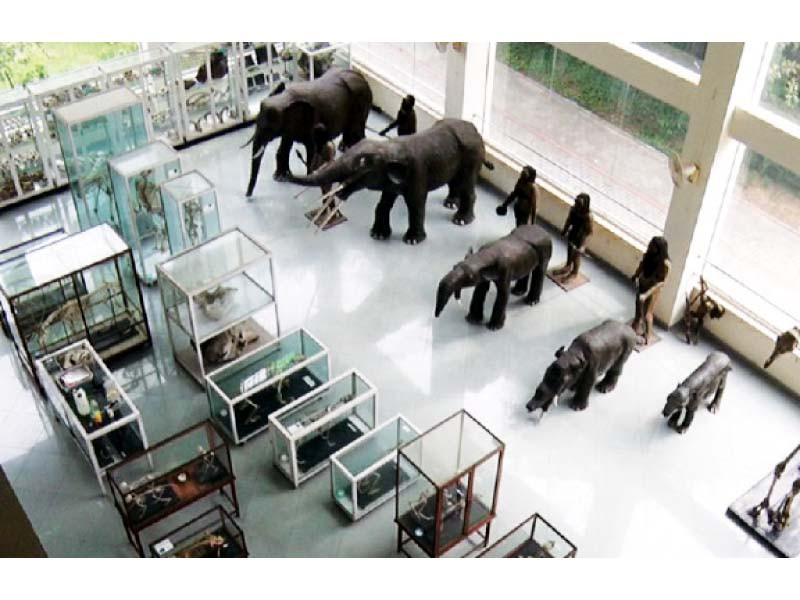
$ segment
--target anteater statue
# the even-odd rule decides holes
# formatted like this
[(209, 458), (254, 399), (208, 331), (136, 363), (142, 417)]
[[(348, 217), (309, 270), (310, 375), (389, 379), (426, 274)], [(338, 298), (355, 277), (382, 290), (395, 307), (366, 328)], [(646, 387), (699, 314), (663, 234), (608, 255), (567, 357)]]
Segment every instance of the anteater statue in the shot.
[[(462, 288), (476, 286), (466, 320), (477, 325), (483, 322), (484, 303), (491, 281), (496, 284), (497, 296), (488, 326), (492, 330), (501, 329), (504, 324), (509, 292), (518, 295), (527, 294), (525, 301), (529, 306), (539, 301), (547, 268), (552, 252), (552, 240), (541, 227), (533, 225), (522, 225), (503, 238), (484, 245), (475, 253), (470, 253), (440, 281), (437, 292), (435, 316), (439, 316), (452, 295), (458, 299)], [(533, 280), (528, 291), (529, 278)], [(517, 281), (511, 290), (512, 281)]]
[(537, 388), (533, 397), (525, 406), (530, 413), (541, 408), (542, 416), (557, 400), (559, 395), (568, 390), (574, 392), (570, 406), (575, 410), (587, 409), (589, 396), (595, 383), (604, 375), (597, 385), (597, 390), (602, 393), (608, 393), (614, 389), (625, 363), (634, 349), (637, 337), (633, 330), (628, 324), (612, 320), (606, 320), (601, 324), (581, 334), (573, 340), (566, 352), (563, 346), (555, 352), (556, 359), (547, 369), (543, 379)]
[(714, 399), (706, 406), (712, 414), (718, 411), (725, 386), (727, 375), (731, 368), (730, 358), (723, 352), (712, 352), (699, 367), (674, 390), (668, 397), (662, 413), (663, 417), (668, 418), (668, 425), (677, 432), (682, 434), (687, 430), (693, 421), (694, 415), (701, 402), (714, 393)]

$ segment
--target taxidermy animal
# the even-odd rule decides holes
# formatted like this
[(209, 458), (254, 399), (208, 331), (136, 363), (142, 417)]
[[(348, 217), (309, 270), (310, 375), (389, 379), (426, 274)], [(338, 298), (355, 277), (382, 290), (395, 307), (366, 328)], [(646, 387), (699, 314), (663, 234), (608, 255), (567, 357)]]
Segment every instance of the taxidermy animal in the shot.
[(687, 295), (684, 315), (685, 335), (686, 343), (696, 345), (699, 340), (699, 335), (703, 327), (703, 323), (706, 316), (712, 319), (718, 319), (725, 315), (725, 308), (715, 301), (707, 296), (708, 285), (702, 276), (700, 279), (700, 289), (696, 292)]
[(792, 352), (797, 348), (800, 337), (800, 327), (794, 327), (794, 328), (781, 334), (777, 337), (773, 351), (768, 359), (764, 362), (764, 368), (767, 369), (774, 361), (780, 355)]
[(525, 406), (529, 412), (541, 409), (543, 415), (564, 391), (574, 391), (570, 406), (575, 410), (587, 409), (589, 396), (594, 385), (599, 380), (596, 387), (599, 392), (608, 393), (614, 389), (625, 363), (636, 346), (637, 336), (628, 324), (612, 320), (606, 320), (601, 324), (581, 334), (574, 339), (566, 351), (563, 346), (555, 352), (556, 359), (547, 369), (543, 379), (537, 388), (533, 397)]
[[(439, 316), (452, 295), (459, 299), (461, 290), (465, 287), (476, 287), (466, 319), (469, 323), (482, 324), (485, 298), (492, 281), (496, 284), (497, 296), (488, 326), (492, 330), (501, 329), (504, 324), (509, 292), (518, 295), (527, 294), (525, 302), (531, 306), (539, 301), (547, 268), (552, 252), (552, 241), (541, 227), (533, 225), (523, 225), (513, 230), (509, 235), (484, 245), (475, 253), (471, 252), (440, 281), (437, 292), (435, 316)], [(528, 284), (531, 277), (533, 281), (528, 291)], [(512, 281), (517, 281), (512, 289)]]
[(261, 103), (252, 140), (251, 172), (246, 196), (251, 196), (255, 187), (262, 157), (267, 145), (275, 138), (282, 138), (276, 156), (277, 164), (273, 179), (284, 182), (290, 176), (289, 159), (292, 146), (297, 141), (305, 146), (307, 164), (313, 164), (316, 147), (313, 135), (314, 127), (318, 124), (324, 125), (329, 141), (341, 134), (343, 147), (348, 148), (365, 137), (366, 120), (372, 105), (372, 93), (367, 82), (362, 75), (352, 70), (331, 69), (315, 81), (295, 83), (287, 87), (282, 83)]
[(727, 375), (731, 368), (730, 358), (723, 352), (712, 352), (699, 367), (674, 390), (669, 396), (662, 412), (662, 416), (668, 419), (668, 425), (677, 432), (682, 434), (688, 429), (692, 422), (696, 411), (701, 402), (714, 393), (714, 397), (707, 407), (712, 414), (718, 411), (725, 387)]
[(205, 316), (213, 320), (220, 320), (232, 303), (233, 296), (237, 288), (221, 285), (219, 285), (213, 288), (200, 293), (196, 296), (198, 305)]
[(378, 133), (383, 136), (396, 127), (398, 136), (411, 135), (417, 132), (417, 124), (415, 110), (414, 111), (415, 97), (410, 94), (403, 98), (401, 102), (401, 106), (394, 121), (393, 121)]
[(364, 139), (347, 151), (332, 163), (307, 176), (291, 177), (292, 182), (308, 186), (317, 186), (339, 183), (338, 196), (344, 199), (356, 191), (366, 189), (381, 191), (381, 197), (376, 208), (371, 234), (374, 239), (385, 240), (391, 236), (390, 212), (398, 196), (403, 196), (408, 209), (409, 227), (403, 238), (407, 244), (417, 244), (426, 238), (424, 224), (426, 199), (429, 192), (447, 184), (449, 189), (445, 205), (450, 208), (459, 207), (452, 221), (458, 225), (466, 225), (474, 221), (475, 186), (482, 165), (492, 170), (493, 165), (485, 160), (485, 149), (482, 137), (472, 123), (457, 119), (442, 119), (425, 131), (416, 134), (380, 141)]
[(243, 355), (247, 347), (259, 340), (259, 334), (243, 325), (237, 325), (215, 336), (202, 344), (201, 351), (204, 361), (214, 365), (232, 360)]
[(497, 207), (496, 212), (499, 216), (506, 216), (510, 203), (514, 203), (514, 214), (517, 227), (524, 224), (535, 224), (537, 208), (537, 198), (535, 186), (536, 171), (532, 166), (528, 165), (522, 169), (514, 188), (505, 201), (501, 205)]

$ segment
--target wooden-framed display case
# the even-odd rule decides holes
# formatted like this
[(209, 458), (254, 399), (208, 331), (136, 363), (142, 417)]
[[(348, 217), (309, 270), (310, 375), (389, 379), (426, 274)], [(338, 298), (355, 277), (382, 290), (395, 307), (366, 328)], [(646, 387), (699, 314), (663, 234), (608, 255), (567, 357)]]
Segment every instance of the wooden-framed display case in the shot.
[(115, 207), (107, 163), (113, 157), (137, 148), (149, 141), (143, 104), (136, 94), (127, 88), (122, 87), (100, 93), (54, 110), (56, 126), (79, 224), (82, 230), (106, 222), (119, 226), (119, 217)]
[[(393, 497), (397, 489), (397, 469), (396, 451), (398, 447), (417, 437), (421, 432), (410, 422), (401, 415), (397, 415), (382, 424), (372, 431), (333, 454), (330, 458), (331, 466), (331, 494), (335, 502), (354, 522)], [(414, 473), (399, 473), (401, 489), (411, 484)]]
[[(465, 410), (457, 412), (398, 449), (396, 475), (395, 520), (398, 530), (397, 551), (409, 555), (406, 546), (411, 541), (429, 557), (440, 557), (463, 542), (470, 542), (469, 537), (477, 532), (482, 541), (464, 555), (471, 554), (482, 545), (487, 546), (492, 521), (496, 515), (499, 488), (505, 444)], [(401, 472), (412, 477), (412, 483), (404, 487)]]
[(9, 261), (0, 270), (0, 301), (22, 362), (33, 376), (35, 360), (82, 339), (87, 339), (100, 356), (106, 359), (138, 346), (150, 343), (151, 337), (130, 249), (108, 224), (104, 224), (47, 243)]
[(211, 417), (235, 444), (243, 443), (267, 428), (271, 414), (316, 389), (330, 378), (330, 360), (328, 349), (305, 329), (298, 329), (272, 341), (263, 347), (250, 352), (206, 377), (206, 385)]
[(116, 213), (119, 219), (119, 230), (133, 252), (137, 271), (143, 282), (148, 285), (154, 284), (157, 277), (155, 266), (171, 256), (168, 238), (165, 214), (159, 185), (181, 173), (181, 163), (179, 153), (162, 141), (154, 141), (112, 158), (108, 162)]
[(222, 435), (210, 421), (206, 420), (175, 434), (142, 452), (109, 469), (107, 475), (115, 506), (120, 514), (128, 539), (140, 555), (144, 557), (144, 548), (141, 541), (141, 531), (217, 491), (230, 502), (234, 509), (234, 514), (239, 517), (239, 508), (229, 446)]
[(104, 479), (105, 472), (128, 457), (143, 451), (147, 446), (147, 439), (140, 413), (94, 349), (87, 341), (81, 340), (36, 361), (37, 374), (45, 393), (60, 421), (66, 428), (92, 467), (103, 494), (107, 494)]
[[(177, 362), (201, 385), (205, 386), (205, 377), (238, 357), (262, 347), (280, 335), (280, 328), (272, 254), (268, 249), (237, 228), (227, 230), (199, 245), (181, 252), (157, 266), (158, 280), (171, 346)], [(274, 334), (266, 329), (274, 318)]]
[(481, 553), (477, 558), (575, 558), (577, 551), (577, 547), (543, 517), (537, 513), (534, 513)]
[(0, 92), (0, 208), (10, 205), (53, 188), (54, 184), (47, 163), (47, 148), (42, 122), (35, 113), (29, 93), (23, 87)]
[(201, 514), (168, 533), (149, 545), (150, 556), (154, 558), (245, 558), (249, 556), (244, 533), (229, 513), (221, 506), (216, 506)]
[(160, 187), (170, 252), (173, 255), (195, 246), (219, 234), (222, 230), (219, 213), (216, 189), (210, 181), (198, 171), (193, 170), (162, 183)]
[(319, 77), (331, 68), (349, 69), (351, 64), (350, 51), (350, 44), (342, 42), (299, 42), (291, 45), (288, 50), (294, 57), (294, 61), (288, 61), (291, 81), (312, 81)]
[(377, 423), (377, 389), (357, 370), (350, 370), (326, 383), (278, 411), (270, 415), (268, 432), (273, 452), (273, 464), (295, 487), (322, 471), (327, 467), (332, 454), (374, 429)]

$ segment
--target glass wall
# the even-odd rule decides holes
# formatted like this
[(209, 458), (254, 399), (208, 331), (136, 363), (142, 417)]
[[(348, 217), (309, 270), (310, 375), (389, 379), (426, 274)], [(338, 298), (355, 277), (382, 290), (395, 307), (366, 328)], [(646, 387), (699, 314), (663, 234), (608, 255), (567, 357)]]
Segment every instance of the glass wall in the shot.
[(700, 73), (705, 57), (708, 42), (639, 42), (637, 44), (655, 53), (697, 73)]
[(546, 178), (565, 188), (571, 197), (582, 191), (590, 192), (594, 210), (639, 240), (644, 241), (663, 232), (673, 188), (668, 169), (668, 153), (681, 151), (688, 124), (688, 115), (546, 43), (498, 43), (488, 137), (491, 143), (520, 161), (531, 164)]
[(761, 93), (761, 105), (782, 115), (796, 122), (800, 122), (800, 42), (782, 42), (774, 45), (774, 50), (769, 60), (768, 70)]

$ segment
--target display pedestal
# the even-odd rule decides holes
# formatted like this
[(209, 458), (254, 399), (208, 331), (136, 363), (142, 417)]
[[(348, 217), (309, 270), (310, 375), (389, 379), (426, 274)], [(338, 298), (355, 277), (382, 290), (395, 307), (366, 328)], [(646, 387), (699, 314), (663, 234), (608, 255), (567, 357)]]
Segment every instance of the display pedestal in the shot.
[(547, 272), (547, 277), (562, 289), (563, 291), (568, 292), (573, 290), (589, 282), (591, 280), (580, 272), (575, 276), (567, 280), (561, 279), (553, 275), (554, 269)]
[[(654, 338), (652, 342), (648, 344), (641, 344), (637, 342), (636, 346), (635, 346), (634, 350), (639, 353), (643, 352), (654, 346), (661, 341), (662, 338), (655, 332), (653, 332), (653, 338)], [(633, 323), (633, 319), (627, 324), (632, 325)]]

